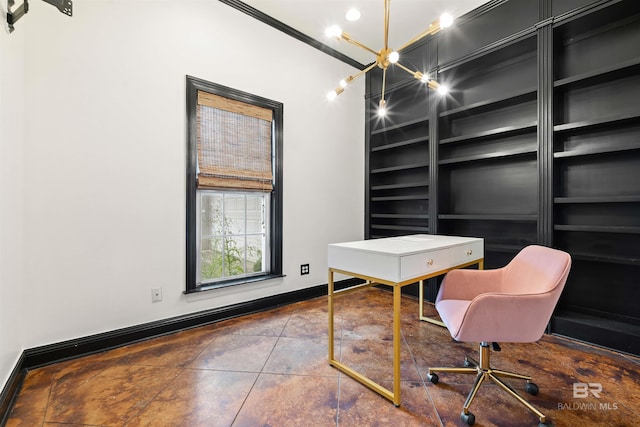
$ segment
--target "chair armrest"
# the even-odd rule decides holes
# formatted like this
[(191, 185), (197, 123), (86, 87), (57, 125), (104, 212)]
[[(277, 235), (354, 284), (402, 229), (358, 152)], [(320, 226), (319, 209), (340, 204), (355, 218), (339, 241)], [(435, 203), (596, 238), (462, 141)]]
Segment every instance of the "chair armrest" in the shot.
[(441, 285), (436, 301), (437, 302), (443, 299), (465, 300), (470, 301), (480, 294), (491, 292), (498, 292), (502, 291), (501, 284), (504, 268), (498, 268), (500, 269), (482, 270), (456, 269), (451, 271), (446, 274)]
[(472, 301), (468, 308), (456, 335), (454, 338), (459, 341), (485, 342), (534, 342), (539, 340), (543, 334), (549, 322), (557, 301), (549, 301), (554, 297), (553, 293), (549, 293), (513, 296), (506, 294), (482, 294)]

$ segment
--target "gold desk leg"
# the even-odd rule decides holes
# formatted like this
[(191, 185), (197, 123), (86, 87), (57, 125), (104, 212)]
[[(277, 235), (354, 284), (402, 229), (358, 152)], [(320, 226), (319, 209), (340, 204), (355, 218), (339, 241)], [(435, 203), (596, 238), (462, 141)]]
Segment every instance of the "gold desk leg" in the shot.
[(328, 337), (329, 357), (329, 361), (330, 365), (333, 365), (334, 359), (334, 300), (333, 302), (334, 294), (334, 275), (333, 270), (329, 269), (328, 276), (328, 317), (329, 321), (328, 328)]
[(328, 277), (328, 332), (329, 364), (335, 368), (376, 392), (394, 403), (395, 406), (400, 406), (400, 345), (401, 341), (400, 328), (401, 287), (398, 285), (394, 285), (394, 314), (393, 335), (394, 357), (393, 364), (394, 379), (393, 392), (371, 380), (358, 372), (335, 359), (334, 344), (334, 299), (335, 295), (334, 282), (334, 271), (329, 268)]
[(396, 407), (400, 406), (400, 390), (401, 368), (401, 287), (397, 283), (394, 287), (393, 325), (393, 402)]
[(436, 325), (444, 327), (446, 325), (441, 321), (424, 315), (424, 280), (420, 280), (419, 285), (419, 318), (421, 321), (425, 321)]

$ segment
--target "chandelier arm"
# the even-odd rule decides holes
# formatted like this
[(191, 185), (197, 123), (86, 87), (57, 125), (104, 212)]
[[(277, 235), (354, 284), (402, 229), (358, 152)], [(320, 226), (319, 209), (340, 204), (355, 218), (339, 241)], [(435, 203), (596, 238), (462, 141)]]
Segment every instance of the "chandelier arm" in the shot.
[[(377, 65), (378, 64), (374, 62), (364, 69), (353, 75), (349, 76), (348, 77), (344, 79), (347, 85), (349, 84), (361, 76), (365, 74)], [(334, 91), (336, 95), (340, 94), (344, 91), (344, 87), (338, 87)]]
[(440, 25), (440, 21), (439, 19), (430, 24), (428, 28), (401, 46), (401, 47), (395, 50), (398, 52), (400, 52), (418, 41), (430, 35), (434, 35), (442, 29)]
[(383, 78), (381, 94), (381, 99), (383, 105), (384, 103), (384, 99), (386, 84), (386, 76), (387, 68), (384, 68), (383, 71)]
[(378, 64), (374, 62), (364, 69), (353, 75), (346, 78), (347, 83), (351, 83), (352, 81), (365, 74), (372, 69)]
[(346, 33), (342, 33), (341, 38), (350, 43), (354, 45), (370, 52), (377, 56), (379, 52), (377, 52), (363, 44), (353, 39)]
[(388, 50), (388, 43), (389, 23), (389, 18), (390, 0), (385, 0), (384, 7), (384, 50)]
[(427, 83), (428, 87), (434, 90), (438, 90), (441, 86), (440, 83), (433, 79), (424, 79), (423, 81), (424, 74), (418, 71), (414, 71), (406, 67), (399, 63), (394, 64), (399, 67), (403, 70), (410, 74), (415, 78), (422, 81)]
[(419, 71), (414, 71), (405, 66), (398, 62), (397, 62), (393, 65), (397, 66), (403, 70), (410, 74), (416, 78), (418, 78), (418, 75)]

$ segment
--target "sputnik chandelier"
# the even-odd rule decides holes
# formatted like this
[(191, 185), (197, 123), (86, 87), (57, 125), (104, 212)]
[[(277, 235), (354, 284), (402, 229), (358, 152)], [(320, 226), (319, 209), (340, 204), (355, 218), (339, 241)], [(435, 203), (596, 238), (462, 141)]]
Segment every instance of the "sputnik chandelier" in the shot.
[(328, 99), (332, 100), (342, 93), (349, 84), (359, 77), (365, 74), (377, 66), (383, 70), (383, 76), (381, 96), (379, 104), (378, 114), (382, 116), (386, 114), (385, 88), (386, 84), (386, 76), (387, 68), (391, 65), (396, 66), (407, 72), (420, 81), (427, 84), (429, 88), (437, 91), (441, 94), (446, 94), (448, 90), (446, 86), (439, 84), (436, 80), (429, 78), (428, 74), (418, 71), (414, 71), (404, 66), (399, 62), (400, 56), (400, 52), (427, 36), (435, 34), (444, 28), (451, 26), (453, 22), (453, 17), (445, 13), (437, 20), (430, 24), (428, 28), (395, 50), (391, 49), (388, 44), (389, 16), (389, 12), (390, 0), (384, 0), (384, 47), (377, 52), (370, 48), (358, 42), (336, 25), (329, 27), (325, 32), (326, 37), (335, 37), (339, 40), (344, 40), (375, 55), (375, 61), (359, 72), (340, 81), (340, 86), (327, 94)]

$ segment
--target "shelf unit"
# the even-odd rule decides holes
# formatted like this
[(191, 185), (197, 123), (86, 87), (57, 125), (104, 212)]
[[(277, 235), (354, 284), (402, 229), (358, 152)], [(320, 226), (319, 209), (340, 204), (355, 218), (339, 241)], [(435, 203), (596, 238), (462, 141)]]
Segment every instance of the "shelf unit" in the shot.
[(444, 234), (480, 236), (485, 238), (486, 252), (497, 252), (487, 254), (485, 265), (489, 268), (496, 266), (523, 247), (536, 241), (537, 225), (537, 111), (536, 40), (535, 33), (529, 32), (519, 38), (472, 56), (443, 70), (439, 77), (455, 89), (439, 113), (438, 170), (439, 179), (438, 198), (438, 232)]
[(407, 84), (394, 84), (385, 94), (390, 104), (392, 99), (411, 97), (411, 102), (395, 102), (389, 116), (384, 119), (378, 117), (375, 110), (379, 97), (370, 99), (369, 124), (371, 129), (367, 143), (368, 149), (367, 221), (366, 238), (374, 238), (430, 232), (428, 211), (430, 195), (429, 170), (429, 147), (428, 92), (424, 91), (416, 93), (416, 86)]
[(571, 253), (574, 261), (571, 273), (552, 323), (552, 331), (638, 354), (640, 350), (640, 314), (633, 303), (640, 295), (637, 278), (640, 274), (640, 149), (640, 58), (640, 3), (631, 1), (621, 1), (558, 21), (554, 26), (554, 166), (554, 216), (553, 235), (554, 245)]
[[(640, 317), (636, 301), (640, 299), (640, 163), (640, 17), (640, 0), (512, 0), (492, 3), (462, 20), (455, 32), (441, 32), (401, 58), (412, 67), (423, 68), (451, 89), (445, 100), (423, 89), (405, 73), (391, 73), (386, 97), (393, 113), (383, 121), (375, 116), (382, 76), (367, 74), (366, 189), (365, 238), (424, 233), (482, 237), (485, 241), (485, 269), (505, 266), (525, 245), (540, 244), (560, 248), (572, 254), (572, 271), (548, 331), (640, 355)], [(437, 295), (437, 282), (428, 284), (427, 299)]]

